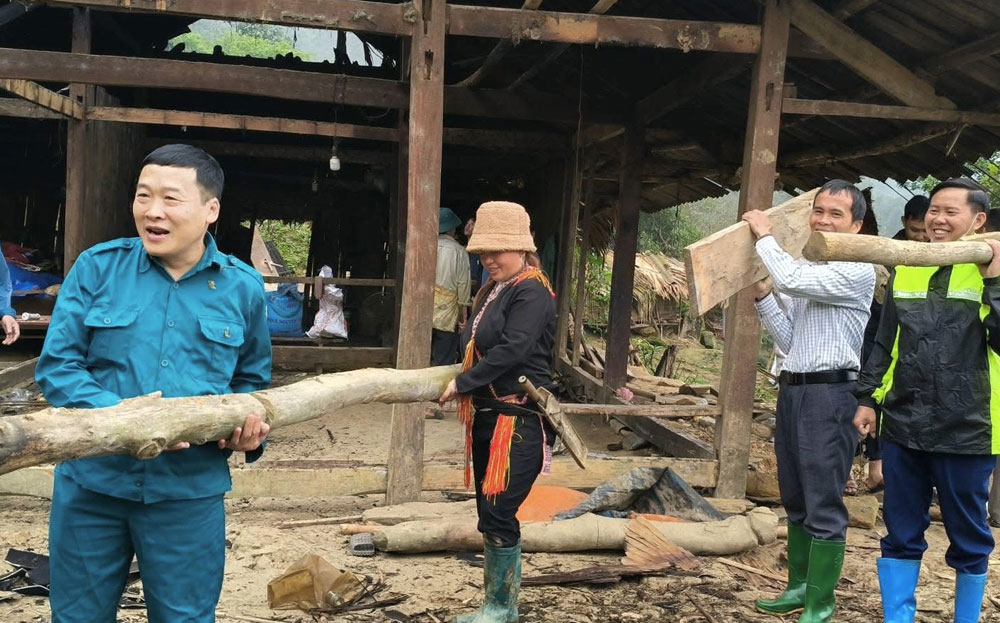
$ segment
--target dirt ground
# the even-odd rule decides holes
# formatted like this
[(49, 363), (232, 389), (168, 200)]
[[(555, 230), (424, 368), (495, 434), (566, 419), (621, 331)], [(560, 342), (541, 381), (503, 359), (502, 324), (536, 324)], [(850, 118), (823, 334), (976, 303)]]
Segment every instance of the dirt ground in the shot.
[[(220, 621), (320, 621), (300, 611), (272, 611), (267, 606), (266, 585), (302, 555), (314, 552), (340, 568), (384, 578), (388, 593), (408, 595), (405, 602), (382, 609), (330, 616), (330, 621), (444, 621), (479, 604), (483, 571), (455, 554), (408, 556), (379, 554), (372, 558), (353, 557), (346, 552), (347, 537), (339, 535), (335, 525), (280, 529), (276, 525), (286, 520), (352, 515), (381, 503), (382, 495), (324, 498), (319, 491), (316, 498), (230, 498), (227, 502), (229, 547), (224, 587), (218, 611)], [(523, 587), (520, 602), (521, 622), (602, 623), (653, 621), (721, 623), (728, 621), (772, 622), (780, 619), (753, 611), (753, 599), (780, 590), (780, 583), (756, 574), (739, 571), (707, 557), (697, 575), (650, 577), (607, 585)], [(390, 407), (378, 405), (353, 408), (274, 433), (263, 460), (300, 459), (383, 460), (387, 453)], [(879, 621), (880, 611), (875, 565), (883, 525), (871, 530), (851, 529), (836, 621)], [(918, 591), (918, 622), (950, 622), (954, 574), (943, 562), (947, 542), (942, 526), (935, 522), (928, 532), (929, 547)], [(0, 497), (0, 558), (8, 547), (46, 552), (48, 501), (21, 497)], [(617, 563), (621, 554), (526, 554), (524, 561), (524, 576), (568, 571), (592, 565)], [(459, 425), (453, 418), (426, 421), (426, 457), (459, 460), (463, 443)], [(9, 602), (0, 594), (0, 622), (23, 623), (49, 620), (48, 600), (26, 596)], [(783, 541), (732, 558), (771, 573), (784, 575)], [(999, 569), (991, 564), (989, 585), (982, 621), (1000, 621), (1000, 591)], [(609, 427), (595, 424), (582, 431), (589, 446), (597, 451), (621, 439)], [(760, 466), (773, 466), (770, 444), (757, 440), (754, 444), (754, 461)], [(118, 621), (137, 623), (147, 621), (144, 610), (121, 610)], [(427, 493), (424, 500), (444, 500), (441, 494)], [(233, 469), (256, 469), (234, 460)], [(8, 570), (0, 561), (0, 576)]]

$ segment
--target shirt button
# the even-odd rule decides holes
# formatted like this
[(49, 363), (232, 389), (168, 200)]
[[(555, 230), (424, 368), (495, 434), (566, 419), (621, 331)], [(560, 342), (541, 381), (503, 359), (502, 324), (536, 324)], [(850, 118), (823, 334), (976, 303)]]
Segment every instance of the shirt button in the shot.
[(175, 281), (172, 285), (172, 288), (176, 290), (177, 289), (179, 288), (179, 284), (176, 282)]
[(105, 325), (109, 325), (111, 323), (111, 319), (109, 317), (105, 317), (103, 320), (103, 321)]
[(168, 361), (164, 359), (160, 363), (161, 367), (166, 367), (169, 365)]
[(167, 322), (167, 326), (172, 328), (173, 327), (175, 326), (175, 322), (172, 320), (170, 320)]
[(141, 481), (137, 481), (135, 484), (136, 487), (142, 487), (143, 485), (143, 483)]

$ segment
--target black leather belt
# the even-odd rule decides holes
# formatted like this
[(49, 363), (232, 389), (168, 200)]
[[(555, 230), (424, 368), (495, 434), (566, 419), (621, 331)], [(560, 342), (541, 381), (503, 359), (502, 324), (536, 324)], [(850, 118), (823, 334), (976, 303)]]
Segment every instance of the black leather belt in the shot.
[(857, 371), (851, 370), (830, 370), (825, 371), (802, 373), (798, 373), (786, 371), (781, 372), (779, 376), (779, 383), (792, 385), (831, 383), (836, 383), (854, 381), (858, 380), (858, 375)]

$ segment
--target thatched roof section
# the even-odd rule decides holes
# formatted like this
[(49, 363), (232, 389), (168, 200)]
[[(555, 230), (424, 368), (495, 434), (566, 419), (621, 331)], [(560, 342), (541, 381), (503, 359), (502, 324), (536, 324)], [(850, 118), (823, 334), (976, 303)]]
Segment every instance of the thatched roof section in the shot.
[[(633, 297), (633, 307), (641, 323), (655, 324), (657, 303), (662, 300), (673, 302), (685, 301), (688, 296), (688, 289), (685, 270), (683, 262), (664, 254), (650, 253), (637, 253), (636, 258)], [(609, 252), (605, 254), (605, 262), (610, 266), (613, 262), (613, 252)]]

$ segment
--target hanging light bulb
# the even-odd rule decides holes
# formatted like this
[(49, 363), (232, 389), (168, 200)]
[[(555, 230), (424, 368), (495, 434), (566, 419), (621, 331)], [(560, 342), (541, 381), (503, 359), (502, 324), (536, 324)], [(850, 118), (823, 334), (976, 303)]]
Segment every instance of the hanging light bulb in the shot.
[(317, 193), (319, 188), (318, 179), (318, 172), (314, 170), (314, 176), (311, 183), (311, 189), (313, 193)]
[(338, 155), (336, 142), (332, 147), (331, 156), (329, 162), (329, 167), (331, 171), (339, 171), (341, 167), (341, 163)]

